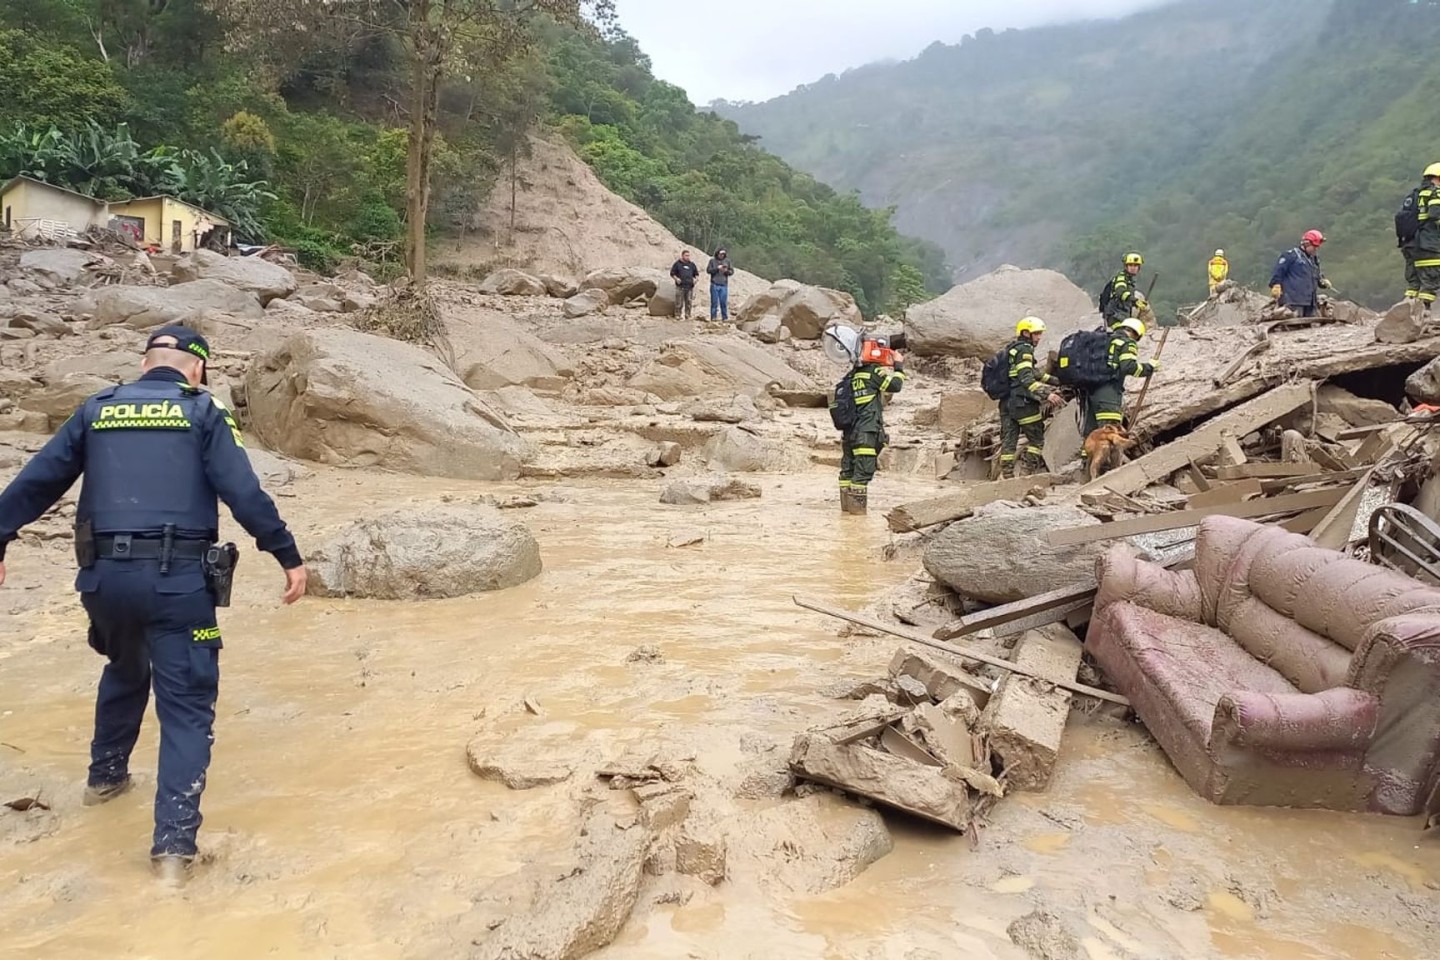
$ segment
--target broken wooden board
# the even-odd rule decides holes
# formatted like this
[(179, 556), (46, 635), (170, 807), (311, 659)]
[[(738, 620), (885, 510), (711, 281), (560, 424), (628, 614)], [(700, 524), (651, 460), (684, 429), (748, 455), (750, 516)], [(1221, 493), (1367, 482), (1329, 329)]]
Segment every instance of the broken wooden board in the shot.
[(888, 669), (889, 675), (893, 680), (906, 675), (922, 684), (929, 696), (938, 701), (943, 701), (965, 689), (980, 708), (984, 708), (992, 692), (990, 683), (967, 672), (958, 666), (941, 663), (935, 658), (926, 653), (901, 647), (893, 656)]
[(1291, 477), (1260, 480), (1262, 493), (1270, 495), (1299, 487), (1317, 484), (1347, 484), (1362, 477), (1369, 469), (1364, 467), (1345, 470), (1337, 470)]
[(968, 829), (973, 807), (966, 784), (949, 779), (943, 768), (920, 763), (861, 744), (840, 744), (829, 739), (821, 732), (800, 735), (794, 743), (789, 761), (790, 768), (798, 777), (819, 782), (963, 832)]
[(1050, 545), (1056, 547), (1087, 543), (1195, 526), (1207, 516), (1224, 516), (1250, 518), (1299, 512), (1336, 503), (1346, 494), (1340, 489), (1314, 491), (1195, 510), (1180, 511), (1128, 520), (1051, 531), (1046, 538)]
[(886, 515), (890, 530), (897, 533), (911, 532), (941, 523), (970, 516), (975, 509), (998, 500), (1014, 500), (1022, 498), (1033, 488), (1047, 489), (1061, 481), (1058, 476), (1051, 474), (1038, 474), (1030, 476), (973, 484), (953, 493), (897, 506)]
[(1261, 481), (1256, 478), (1214, 485), (1210, 490), (1190, 496), (1187, 501), (1187, 508), (1196, 509), (1243, 501), (1248, 497), (1259, 495), (1262, 491)]
[(1222, 437), (1219, 452), (1219, 458), (1222, 468), (1235, 468), (1248, 463), (1248, 456), (1234, 435), (1226, 432)]
[[(920, 634), (883, 623), (873, 618), (793, 595), (792, 600), (797, 606), (880, 632), (898, 637), (954, 657), (985, 663), (1011, 672), (1026, 673), (1024, 668), (1010, 661), (971, 650), (945, 645)], [(1123, 696), (1075, 682), (1064, 682), (1051, 678), (1044, 678), (1071, 691), (1114, 703), (1129, 706), (1129, 701)]]
[(1069, 401), (1056, 412), (1046, 425), (1043, 447), (1043, 457), (1047, 467), (1053, 473), (1060, 472), (1080, 455), (1084, 439), (1080, 431), (1079, 406), (1076, 401)]
[(1276, 525), (1288, 532), (1304, 534), (1308, 535), (1324, 518), (1331, 508), (1327, 507), (1320, 507), (1286, 520), (1279, 521)]
[(1097, 490), (1103, 487), (1122, 493), (1134, 493), (1153, 483), (1162, 482), (1172, 473), (1186, 466), (1192, 461), (1210, 456), (1218, 450), (1226, 433), (1242, 436), (1311, 403), (1311, 384), (1306, 381), (1281, 386), (1221, 414), (1194, 431), (1158, 448), (1086, 485), (1082, 490)]
[[(1072, 694), (1061, 688), (1013, 673), (1005, 679), (982, 717), (981, 729), (987, 733), (991, 749), (1001, 762), (1005, 781), (1012, 790), (1039, 791), (1048, 787), (1059, 754)], [(1014, 662), (1046, 678), (1074, 679), (1081, 663), (1083, 645), (1069, 629), (1059, 624), (1027, 633), (1016, 644)]]
[(1282, 463), (1257, 463), (1232, 466), (1221, 466), (1216, 471), (1216, 479), (1227, 481), (1261, 478), (1284, 478), (1314, 473), (1320, 470), (1319, 465), (1312, 462)]

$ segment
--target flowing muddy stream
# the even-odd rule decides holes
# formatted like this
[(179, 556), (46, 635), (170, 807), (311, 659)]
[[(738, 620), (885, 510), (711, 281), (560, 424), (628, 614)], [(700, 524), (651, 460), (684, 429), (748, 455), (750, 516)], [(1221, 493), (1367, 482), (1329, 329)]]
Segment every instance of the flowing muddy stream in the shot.
[[(16, 545), (0, 608), (0, 801), (39, 793), (54, 810), (0, 813), (0, 956), (36, 958), (338, 958), (368, 960), (464, 956), (486, 928), (474, 919), (477, 901), (533, 860), (561, 862), (571, 849), (595, 766), (635, 745), (658, 744), (693, 755), (704, 774), (724, 784), (761, 754), (783, 761), (793, 734), (846, 708), (818, 692), (836, 679), (879, 676), (897, 643), (838, 634), (837, 625), (792, 606), (792, 592), (860, 608), (915, 570), (913, 553), (887, 562), (881, 509), (865, 520), (839, 517), (828, 472), (762, 479), (764, 499), (685, 510), (658, 506), (653, 482), (598, 482), (550, 488), (559, 497), (517, 514), (537, 533), (547, 569), (537, 581), (497, 594), (422, 604), (317, 600), (280, 608), (278, 569), (248, 550), (227, 614), (216, 749), (204, 805), (203, 862), (182, 894), (160, 892), (147, 875), (156, 743), (153, 712), (134, 758), (139, 789), (101, 809), (80, 807), (99, 660), (85, 647), (79, 606), (69, 588), (68, 542)], [(1072, 719), (1060, 774), (1049, 793), (1004, 799), (976, 851), (962, 838), (886, 815), (896, 848), (849, 885), (820, 895), (790, 894), (735, 878), (678, 903), (657, 903), (646, 887), (627, 927), (597, 958), (1025, 958), (1005, 928), (1038, 907), (1058, 916), (1077, 940), (1083, 958), (1416, 958), (1435, 955), (1440, 844), (1421, 841), (1416, 820), (1209, 806), (1194, 797), (1140, 728), (1106, 718)], [(318, 469), (279, 500), (305, 547), (348, 518), (449, 496), (462, 501), (500, 492), (492, 486)], [(519, 793), (478, 779), (466, 768), (465, 745), (477, 733), (570, 758), (576, 774), (564, 784)], [(929, 490), (928, 485), (883, 477), (874, 499), (884, 503)], [(679, 532), (706, 534), (700, 546), (668, 547)], [(628, 654), (650, 643), (663, 660), (627, 662)], [(737, 801), (747, 810), (793, 801)]]

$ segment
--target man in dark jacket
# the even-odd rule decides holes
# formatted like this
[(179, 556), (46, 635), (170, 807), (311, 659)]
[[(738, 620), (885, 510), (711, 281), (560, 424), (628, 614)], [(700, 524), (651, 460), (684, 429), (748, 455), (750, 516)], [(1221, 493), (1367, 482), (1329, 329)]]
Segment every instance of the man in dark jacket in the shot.
[(884, 397), (900, 391), (906, 379), (903, 358), (882, 340), (867, 340), (862, 343), (860, 356), (850, 375), (857, 415), (854, 426), (842, 435), (842, 455), (839, 480), (842, 513), (865, 515), (868, 507), (868, 487), (877, 472), (879, 454), (888, 441), (884, 425)]
[[(1418, 229), (1413, 241), (1413, 275), (1415, 294), (1422, 302), (1427, 312), (1432, 308), (1440, 291), (1440, 164), (1433, 164), (1425, 171), (1424, 182), (1416, 197)], [(1412, 273), (1407, 270), (1407, 277)]]
[(1309, 230), (1303, 236), (1300, 245), (1288, 251), (1279, 258), (1270, 281), (1272, 297), (1282, 306), (1289, 308), (1301, 317), (1315, 317), (1319, 311), (1319, 289), (1331, 287), (1330, 281), (1324, 276), (1318, 257), (1318, 250), (1326, 239), (1319, 230)]
[(729, 321), (728, 306), (728, 282), (734, 271), (726, 250), (722, 248), (717, 250), (714, 256), (707, 265), (707, 272), (710, 278), (710, 320), (715, 321), (718, 315), (725, 321)]
[(1139, 361), (1138, 356), (1138, 342), (1146, 334), (1146, 326), (1137, 318), (1130, 318), (1123, 321), (1111, 332), (1106, 355), (1106, 365), (1110, 375), (1110, 380), (1083, 394), (1081, 400), (1085, 416), (1082, 436), (1087, 437), (1095, 430), (1104, 426), (1123, 427), (1125, 382), (1128, 377), (1143, 378), (1153, 376), (1159, 367), (1159, 360)]
[(693, 262), (689, 250), (684, 250), (677, 261), (671, 266), (670, 275), (675, 284), (677, 292), (676, 313), (682, 318), (688, 320), (691, 315), (695, 285), (699, 274), (698, 265)]

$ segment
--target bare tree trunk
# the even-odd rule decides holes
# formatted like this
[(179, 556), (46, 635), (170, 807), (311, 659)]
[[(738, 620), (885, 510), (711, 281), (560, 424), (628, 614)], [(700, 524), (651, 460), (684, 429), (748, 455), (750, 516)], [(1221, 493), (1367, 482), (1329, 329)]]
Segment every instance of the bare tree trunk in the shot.
[(512, 142), (510, 161), (510, 184), (511, 188), (510, 209), (509, 242), (513, 246), (516, 223), (517, 187), (518, 141)]
[[(447, 51), (446, 26), (431, 22), (432, 0), (415, 0), (410, 14), (414, 61), (413, 66), (412, 112), (407, 160), (407, 227), (406, 262), (412, 282), (418, 286), (423, 285), (427, 277), (426, 246), (426, 227), (430, 195), (430, 170), (437, 122), (439, 86)], [(449, 5), (442, 0), (441, 20), (445, 17)]]

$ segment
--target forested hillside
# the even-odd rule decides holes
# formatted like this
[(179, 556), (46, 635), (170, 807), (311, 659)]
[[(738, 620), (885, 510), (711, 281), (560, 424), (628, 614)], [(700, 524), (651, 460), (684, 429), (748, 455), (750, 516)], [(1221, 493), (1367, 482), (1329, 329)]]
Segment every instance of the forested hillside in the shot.
[(837, 185), (859, 189), (869, 203), (897, 206), (900, 229), (940, 243), (963, 279), (1005, 262), (1061, 268), (1097, 291), (1124, 247), (1141, 246), (1161, 275), (1156, 298), (1170, 304), (1204, 294), (1204, 264), (1216, 247), (1226, 247), (1239, 279), (1264, 283), (1276, 256), (1312, 225), (1328, 232), (1325, 263), (1341, 292), (1378, 306), (1394, 302), (1402, 288), (1390, 224), (1393, 211), (1424, 165), (1440, 159), (1434, 135), (1440, 104), (1430, 94), (1440, 66), (1430, 53), (1440, 38), (1440, 10), (1432, 0), (1191, 0), (1113, 22), (1094, 22), (996, 34), (984, 31), (956, 46), (934, 45), (913, 61), (868, 67), (829, 77), (765, 104), (716, 106), (785, 159)]
[[(111, 198), (159, 189), (217, 207), (247, 225), (249, 234), (294, 245), (308, 264), (325, 267), (357, 251), (377, 269), (396, 268), (403, 231), (410, 74), (398, 34), (382, 30), (278, 36), (259, 45), (237, 43), (236, 27), (214, 11), (264, 6), (212, 0), (0, 0), (0, 178), (24, 172)], [(680, 90), (655, 79), (635, 42), (613, 25), (581, 29), (536, 19), (524, 44), (512, 44), (501, 58), (470, 61), (449, 71), (440, 93), (431, 230), (445, 231), (470, 217), (535, 129), (548, 126), (566, 135), (607, 184), (651, 213), (687, 242), (708, 250), (727, 244), (748, 270), (848, 289), (868, 313), (897, 309), (949, 286), (949, 272), (937, 247), (900, 237), (885, 210), (866, 210), (854, 195), (839, 194), (760, 149), (731, 122), (695, 110)]]

